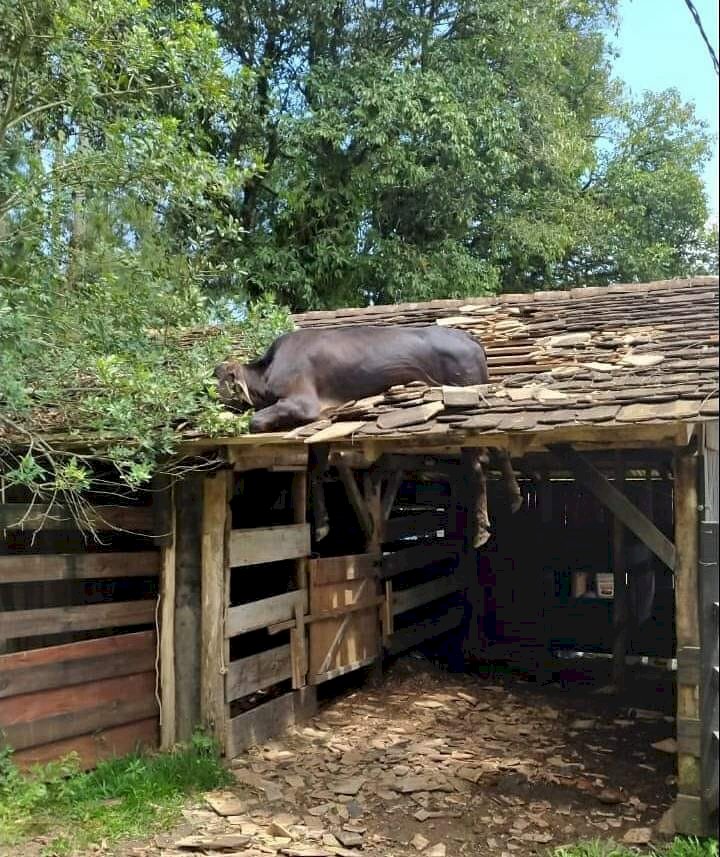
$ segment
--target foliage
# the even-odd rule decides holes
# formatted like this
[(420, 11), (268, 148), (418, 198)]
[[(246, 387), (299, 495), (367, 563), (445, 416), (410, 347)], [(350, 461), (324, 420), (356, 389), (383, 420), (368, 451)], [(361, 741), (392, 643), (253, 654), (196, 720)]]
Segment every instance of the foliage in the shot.
[(227, 784), (230, 778), (212, 741), (197, 733), (187, 745), (180, 745), (168, 753), (148, 755), (136, 754), (100, 763), (93, 771), (86, 773), (79, 770), (76, 758), (71, 757), (24, 774), (14, 766), (9, 752), (4, 750), (0, 756), (0, 844), (13, 845), (31, 836), (50, 834), (52, 838), (44, 853), (51, 855), (62, 855), (104, 840), (111, 841), (126, 837), (146, 835), (155, 830), (167, 828), (179, 818), (181, 809), (188, 796)]
[[(404, 0), (366, 4), (325, 0), (311, 4), (292, 4), (278, 0), (252, 0), (208, 3), (225, 51), (232, 61), (254, 73), (245, 136), (256, 153), (257, 172), (247, 176), (234, 207), (245, 230), (239, 241), (253, 294), (271, 288), (294, 309), (481, 294), (498, 290), (656, 278), (698, 269), (697, 245), (707, 214), (699, 174), (710, 147), (707, 131), (673, 91), (631, 102), (611, 78), (611, 62), (603, 32), (615, 19), (616, 0), (459, 0), (433, 3)], [(237, 135), (219, 136), (220, 152), (232, 153), (238, 142)]]
[[(208, 434), (245, 431), (248, 416), (229, 419), (212, 395), (211, 368), (229, 349), (222, 335), (188, 346), (181, 331), (220, 320), (244, 324), (246, 347), (257, 353), (291, 322), (272, 296), (295, 309), (480, 294), (519, 289), (673, 276), (717, 270), (717, 234), (705, 230), (706, 206), (698, 174), (708, 154), (708, 133), (674, 91), (629, 101), (614, 81), (603, 29), (614, 22), (617, 0), (383, 0), (367, 4), (351, 0), (152, 3), (147, 0), (0, 0), (0, 456), (5, 486), (25, 485), (51, 501), (141, 485), (176, 445), (179, 426), (191, 425)], [(109, 463), (104, 485), (91, 478), (88, 457), (96, 453)], [(11, 452), (9, 437), (24, 441), (25, 452)]]
[[(652, 848), (646, 853), (647, 857), (718, 857), (718, 840), (709, 838), (702, 840), (692, 837), (678, 837), (667, 847)], [(638, 857), (638, 852), (624, 847), (611, 841), (596, 840), (591, 842), (583, 843), (573, 846), (566, 846), (553, 850), (550, 857)]]
[[(241, 126), (249, 73), (228, 74), (216, 35), (198, 4), (152, 4), (144, 0), (114, 0), (93, 4), (72, 0), (0, 1), (0, 434), (25, 440), (31, 451), (19, 457), (5, 449), (5, 485), (23, 484), (51, 499), (92, 489), (86, 455), (64, 453), (56, 447), (90, 438), (84, 453), (100, 452), (117, 472), (111, 480), (135, 487), (148, 481), (157, 458), (172, 451), (178, 424), (193, 422), (209, 433), (243, 430), (246, 420), (235, 425), (220, 419), (221, 407), (207, 394), (213, 366), (226, 352), (228, 341), (218, 336), (205, 343), (183, 348), (181, 329), (208, 322), (215, 314), (206, 284), (219, 281), (242, 297), (239, 260), (218, 255), (228, 241), (237, 242), (241, 229), (227, 202), (254, 167), (243, 148), (232, 160), (215, 157), (210, 144), (217, 130)], [(67, 435), (55, 447), (42, 437), (43, 430)], [(276, 334), (270, 321), (254, 337), (269, 340)]]

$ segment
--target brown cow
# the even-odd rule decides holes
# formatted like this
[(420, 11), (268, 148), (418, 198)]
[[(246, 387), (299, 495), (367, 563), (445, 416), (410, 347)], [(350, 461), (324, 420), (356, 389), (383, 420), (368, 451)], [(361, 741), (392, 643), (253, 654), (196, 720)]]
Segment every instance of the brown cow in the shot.
[[(256, 409), (249, 426), (252, 433), (286, 430), (315, 421), (331, 410), (347, 402), (379, 394), (393, 386), (419, 381), (435, 386), (465, 386), (488, 383), (488, 372), (484, 348), (466, 332), (434, 324), (426, 327), (353, 325), (326, 329), (301, 329), (280, 336), (261, 358), (247, 364), (231, 361), (222, 362), (215, 371), (220, 399), (231, 407)], [(327, 464), (327, 449), (319, 454), (313, 449), (314, 459), (311, 466), (314, 490), (317, 540), (328, 534), (327, 519), (320, 479)], [(479, 486), (477, 510), (479, 544), (488, 538), (487, 517), (483, 480)]]
[(291, 428), (317, 420), (326, 412), (347, 402), (381, 393), (392, 386), (422, 381), (430, 385), (463, 386), (486, 383), (488, 378), (484, 348), (467, 333), (446, 327), (374, 326), (354, 325), (327, 329), (300, 329), (279, 337), (261, 358), (248, 364), (227, 361), (216, 368), (220, 398), (230, 406), (253, 407), (257, 410), (250, 424), (250, 432), (264, 432)]

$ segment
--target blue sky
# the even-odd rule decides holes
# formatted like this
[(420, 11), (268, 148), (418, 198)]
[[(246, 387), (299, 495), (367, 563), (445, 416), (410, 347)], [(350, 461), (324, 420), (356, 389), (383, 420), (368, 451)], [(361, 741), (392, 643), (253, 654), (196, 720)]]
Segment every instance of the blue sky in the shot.
[[(695, 102), (697, 115), (708, 123), (713, 134), (718, 136), (718, 78), (713, 68), (711, 58), (684, 0), (621, 0), (619, 34), (610, 38), (620, 55), (614, 62), (615, 75), (625, 82), (633, 93), (639, 94), (645, 90), (659, 91), (671, 87), (677, 88), (684, 99)], [(718, 0), (693, 0), (711, 42), (718, 54)], [(718, 143), (716, 138), (712, 161), (706, 169), (704, 177), (710, 202), (711, 215), (718, 216)]]

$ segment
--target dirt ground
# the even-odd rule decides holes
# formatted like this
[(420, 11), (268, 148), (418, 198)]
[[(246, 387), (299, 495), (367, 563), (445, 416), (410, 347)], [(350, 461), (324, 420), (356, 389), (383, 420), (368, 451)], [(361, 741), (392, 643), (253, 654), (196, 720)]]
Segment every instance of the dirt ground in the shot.
[(630, 678), (630, 691), (621, 697), (602, 693), (604, 675), (568, 671), (564, 681), (542, 686), (500, 669), (481, 675), (450, 674), (424, 659), (412, 655), (395, 663), (380, 687), (351, 689), (323, 706), (315, 719), (233, 761), (234, 786), (185, 809), (183, 825), (149, 843), (126, 845), (116, 852), (124, 857), (183, 857), (222, 851), (244, 857), (283, 855), (287, 857), (348, 857), (361, 854), (382, 857), (475, 855), (479, 857), (547, 854), (552, 847), (599, 837), (639, 844), (663, 840), (657, 824), (672, 801), (674, 755), (651, 746), (673, 736), (671, 685), (662, 675)]

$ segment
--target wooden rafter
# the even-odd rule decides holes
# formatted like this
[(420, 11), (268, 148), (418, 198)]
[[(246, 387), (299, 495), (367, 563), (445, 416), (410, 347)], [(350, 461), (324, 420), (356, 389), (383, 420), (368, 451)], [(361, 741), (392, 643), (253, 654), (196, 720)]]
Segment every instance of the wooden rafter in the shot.
[(639, 509), (581, 454), (568, 445), (555, 445), (550, 448), (556, 456), (569, 466), (577, 481), (587, 489), (621, 521), (625, 527), (635, 534), (669, 569), (674, 571), (676, 560), (676, 550), (674, 545), (643, 512)]

